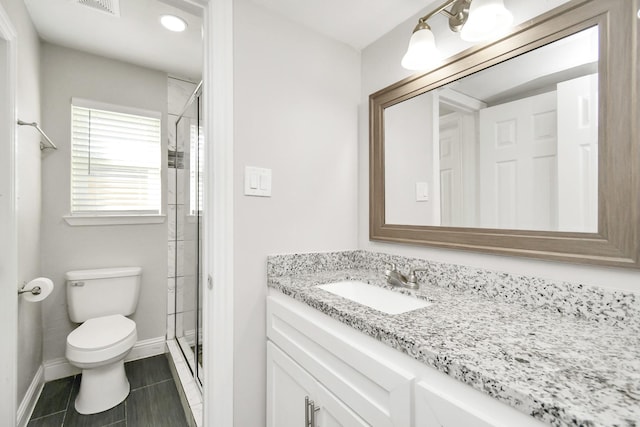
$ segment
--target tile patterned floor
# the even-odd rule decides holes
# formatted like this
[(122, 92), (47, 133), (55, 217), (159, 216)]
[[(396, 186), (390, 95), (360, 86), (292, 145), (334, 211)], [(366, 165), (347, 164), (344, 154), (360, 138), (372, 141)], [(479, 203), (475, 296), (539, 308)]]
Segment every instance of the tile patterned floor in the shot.
[(165, 354), (126, 363), (125, 367), (131, 388), (130, 394), (124, 402), (109, 410), (94, 415), (81, 415), (74, 409), (74, 402), (78, 392), (82, 375), (60, 379), (46, 383), (27, 427), (179, 427), (188, 426), (174, 381)]

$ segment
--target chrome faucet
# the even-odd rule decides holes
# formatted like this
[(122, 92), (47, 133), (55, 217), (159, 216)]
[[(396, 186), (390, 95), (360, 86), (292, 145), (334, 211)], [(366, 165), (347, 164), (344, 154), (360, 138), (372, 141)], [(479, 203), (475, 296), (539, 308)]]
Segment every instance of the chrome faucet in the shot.
[(408, 276), (403, 275), (397, 268), (395, 263), (388, 262), (384, 261), (391, 267), (385, 270), (385, 275), (387, 279), (387, 283), (393, 286), (397, 286), (406, 288), (411, 289), (419, 289), (419, 285), (417, 281), (416, 272), (419, 271), (425, 271), (428, 269), (421, 268), (411, 269)]

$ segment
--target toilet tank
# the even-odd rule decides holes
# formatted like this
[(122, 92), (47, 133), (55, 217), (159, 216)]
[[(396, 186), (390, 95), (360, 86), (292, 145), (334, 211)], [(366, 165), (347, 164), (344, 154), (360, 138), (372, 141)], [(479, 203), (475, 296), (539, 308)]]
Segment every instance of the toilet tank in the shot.
[(140, 288), (140, 282), (142, 269), (138, 267), (120, 267), (118, 268), (111, 268), (69, 271), (65, 274), (68, 312), (71, 320), (76, 323), (81, 323), (91, 318), (117, 314), (128, 316), (134, 313), (137, 306)]

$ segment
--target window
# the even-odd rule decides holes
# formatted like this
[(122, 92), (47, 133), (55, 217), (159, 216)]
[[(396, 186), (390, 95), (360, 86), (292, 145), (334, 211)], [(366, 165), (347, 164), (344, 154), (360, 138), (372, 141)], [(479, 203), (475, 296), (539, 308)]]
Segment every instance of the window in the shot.
[(90, 216), (123, 215), (159, 215), (161, 211), (161, 113), (104, 104), (86, 100), (72, 99), (72, 108), (71, 215)]

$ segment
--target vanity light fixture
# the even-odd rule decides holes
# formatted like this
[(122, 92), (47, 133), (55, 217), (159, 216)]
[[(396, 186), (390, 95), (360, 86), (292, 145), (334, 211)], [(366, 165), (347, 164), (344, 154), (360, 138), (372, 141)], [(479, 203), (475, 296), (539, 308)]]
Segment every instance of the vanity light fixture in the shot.
[(174, 15), (161, 15), (160, 20), (161, 24), (167, 29), (174, 32), (182, 32), (186, 30), (187, 25), (186, 21), (181, 18)]
[(506, 9), (502, 0), (448, 0), (418, 20), (418, 23), (414, 29), (410, 40), (408, 49), (402, 60), (402, 67), (411, 70), (423, 70), (432, 68), (440, 62), (441, 56), (437, 49), (434, 36), (427, 22), (433, 16), (441, 13), (449, 18), (449, 28), (454, 32), (459, 32), (462, 40), (475, 42), (495, 38), (509, 28), (513, 20), (512, 14)]

